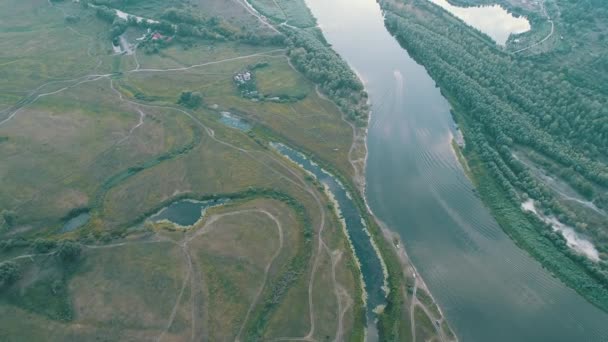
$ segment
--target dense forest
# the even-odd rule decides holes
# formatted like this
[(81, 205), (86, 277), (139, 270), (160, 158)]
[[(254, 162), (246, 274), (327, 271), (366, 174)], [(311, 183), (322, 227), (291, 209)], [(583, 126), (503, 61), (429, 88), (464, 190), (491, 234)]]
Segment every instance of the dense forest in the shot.
[(592, 89), (608, 95), (608, 2), (601, 0), (565, 0), (534, 2), (532, 4), (543, 4), (547, 12), (547, 16), (535, 11), (529, 11), (519, 5), (513, 5), (518, 1), (500, 0), (447, 0), (455, 5), (464, 6), (473, 6), (483, 4), (493, 4), (497, 3), (516, 15), (525, 16), (531, 22), (533, 31), (537, 30), (551, 18), (555, 24), (556, 37), (559, 35), (559, 43), (552, 47), (549, 51), (539, 54), (532, 51), (531, 60), (537, 64), (557, 70), (569, 81), (581, 87)]
[(367, 105), (367, 95), (360, 80), (339, 55), (334, 52), (331, 48), (314, 35), (303, 30), (298, 30), (286, 27), (281, 28), (288, 38), (289, 56), (296, 68), (314, 82), (319, 85), (322, 92), (330, 97), (339, 107), (349, 120), (365, 124), (367, 120), (369, 109)]
[[(533, 175), (529, 168), (514, 155), (514, 151), (530, 151), (548, 161), (544, 167), (566, 182), (599, 208), (608, 209), (608, 98), (604, 92), (605, 85), (584, 77), (572, 77), (585, 72), (576, 72), (569, 66), (555, 67), (565, 57), (564, 49), (546, 55), (527, 57), (513, 55), (479, 37), (473, 29), (426, 0), (385, 0), (380, 2), (386, 13), (386, 26), (417, 61), (424, 65), (454, 108), (457, 119), (463, 126), (469, 152), (481, 161), (491, 180), (504, 196), (494, 196), (492, 200), (504, 202), (490, 204), (495, 214), (502, 213), (498, 221), (515, 240), (569, 284), (601, 308), (608, 310), (608, 264), (605, 260), (608, 252), (608, 232), (602, 227), (589, 228), (585, 233), (592, 235), (598, 249), (603, 256), (603, 261), (594, 262), (568, 248), (563, 237), (533, 214), (525, 214), (518, 208), (526, 199), (533, 199), (541, 212), (557, 217), (562, 223), (575, 227), (587, 227), (587, 217), (563, 205), (546, 185)], [(594, 26), (597, 18), (605, 15), (608, 3), (596, 4), (588, 0), (594, 11), (585, 12), (586, 5), (576, 4), (577, 11), (569, 14), (568, 20), (588, 21)], [(589, 28), (569, 31), (574, 36)]]

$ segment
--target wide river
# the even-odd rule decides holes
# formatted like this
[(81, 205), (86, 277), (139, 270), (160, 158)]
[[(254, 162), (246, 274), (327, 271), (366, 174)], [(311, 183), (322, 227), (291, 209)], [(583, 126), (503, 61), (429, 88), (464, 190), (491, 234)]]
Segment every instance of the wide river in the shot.
[(381, 11), (374, 0), (306, 0), (328, 40), (360, 75), (370, 95), (373, 111), (368, 137), (367, 198), (374, 213), (392, 229), (400, 233), (410, 256), (441, 306), (461, 341), (608, 341), (608, 315), (597, 309), (553, 277), (508, 238), (473, 192), (473, 188), (454, 155), (450, 145), (453, 127), (448, 104), (422, 66), (416, 64), (385, 29)]

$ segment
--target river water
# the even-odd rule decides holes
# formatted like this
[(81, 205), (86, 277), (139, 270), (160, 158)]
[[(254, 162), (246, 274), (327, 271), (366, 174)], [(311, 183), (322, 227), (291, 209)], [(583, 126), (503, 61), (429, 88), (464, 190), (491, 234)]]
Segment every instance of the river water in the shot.
[(608, 341), (608, 315), (597, 309), (553, 277), (506, 236), (473, 191), (473, 187), (464, 174), (450, 146), (454, 128), (447, 103), (424, 68), (414, 62), (385, 29), (381, 12), (374, 0), (306, 0), (328, 40), (359, 74), (369, 92), (373, 110), (368, 135), (367, 198), (374, 213), (392, 229), (399, 233), (411, 258), (439, 303), (461, 341)]
[(273, 148), (299, 165), (304, 169), (314, 175), (319, 181), (325, 185), (338, 206), (340, 215), (348, 235), (350, 243), (353, 249), (362, 274), (366, 301), (367, 333), (367, 341), (377, 341), (377, 334), (375, 309), (386, 304), (386, 293), (384, 289), (385, 281), (382, 263), (371, 241), (370, 236), (360, 213), (351, 196), (336, 178), (300, 153), (282, 144), (272, 144)]

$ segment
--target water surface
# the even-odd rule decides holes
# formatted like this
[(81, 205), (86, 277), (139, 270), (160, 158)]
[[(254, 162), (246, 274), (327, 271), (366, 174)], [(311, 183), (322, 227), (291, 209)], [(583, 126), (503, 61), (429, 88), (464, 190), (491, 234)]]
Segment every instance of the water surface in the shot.
[(519, 34), (529, 31), (531, 27), (529, 21), (523, 17), (515, 17), (505, 9), (498, 4), (487, 6), (459, 7), (451, 4), (446, 0), (428, 0), (446, 10), (469, 25), (486, 34), (492, 38), (498, 44), (504, 46), (511, 34)]
[(85, 212), (73, 217), (66, 222), (62, 228), (61, 232), (70, 232), (75, 230), (85, 225), (90, 220), (91, 216), (89, 212)]
[(370, 237), (361, 215), (351, 196), (336, 178), (308, 159), (302, 154), (282, 144), (272, 144), (272, 146), (282, 154), (300, 165), (309, 172), (313, 173), (320, 182), (325, 184), (339, 206), (340, 212), (344, 221), (348, 235), (354, 249), (354, 252), (359, 262), (363, 279), (367, 299), (368, 341), (375, 340), (376, 336), (374, 309), (378, 307), (386, 304), (384, 287), (384, 274), (381, 262), (371, 242)]
[(198, 222), (203, 216), (206, 209), (223, 204), (226, 200), (216, 200), (198, 201), (187, 199), (177, 201), (162, 209), (156, 214), (150, 217), (151, 220), (155, 222), (168, 221), (180, 226), (187, 227), (191, 226)]
[(375, 0), (306, 0), (328, 40), (359, 74), (369, 92), (373, 110), (368, 135), (367, 198), (374, 213), (390, 227), (401, 235), (408, 253), (443, 310), (461, 341), (608, 341), (608, 315), (590, 304), (543, 269), (540, 264), (516, 246), (500, 228), (476, 195), (470, 182), (464, 174), (451, 148), (454, 125), (449, 112), (450, 108), (423, 67), (414, 62), (385, 29), (381, 11)]
[(250, 130), (251, 129), (251, 125), (234, 115), (229, 112), (221, 112), (220, 122), (230, 127), (238, 129), (246, 132)]

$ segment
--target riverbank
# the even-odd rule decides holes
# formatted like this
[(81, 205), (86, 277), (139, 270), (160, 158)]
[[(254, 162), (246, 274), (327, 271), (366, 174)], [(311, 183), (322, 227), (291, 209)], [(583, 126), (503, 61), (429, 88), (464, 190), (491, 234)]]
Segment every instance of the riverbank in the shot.
[[(506, 101), (501, 105), (491, 105), (472, 109), (463, 105), (480, 102), (477, 97), (463, 99), (464, 89), (482, 93), (492, 87), (481, 87), (479, 83), (470, 82), (463, 84), (454, 81), (454, 77), (462, 77), (461, 71), (446, 68), (443, 56), (432, 49), (423, 37), (432, 36), (454, 50), (456, 49), (450, 39), (431, 33), (434, 28), (410, 15), (401, 8), (395, 7), (391, 1), (384, 1), (384, 7), (391, 17), (387, 19), (387, 26), (414, 59), (425, 66), (454, 110), (456, 121), (462, 126), (467, 143), (464, 153), (467, 162), (463, 163), (463, 169), (470, 168), (470, 177), (478, 190), (481, 198), (503, 230), (523, 249), (536, 259), (554, 275), (593, 304), (604, 311), (608, 311), (608, 289), (602, 282), (601, 264), (592, 264), (563, 245), (561, 236), (553, 234), (539, 219), (522, 211), (521, 206), (521, 196), (533, 195), (539, 192), (537, 188), (532, 188), (521, 171), (501, 155), (519, 138), (506, 136), (511, 133), (508, 127), (513, 124), (512, 120), (501, 118), (509, 122), (502, 127), (485, 127), (484, 119), (492, 123), (496, 120), (483, 117), (488, 112), (492, 112), (493, 108), (504, 109), (511, 105)], [(420, 5), (419, 10), (424, 13), (428, 21), (438, 20), (446, 16), (437, 9)], [(448, 23), (454, 27), (465, 25), (457, 20), (453, 20)], [(486, 129), (495, 133), (488, 138)], [(522, 123), (519, 127), (529, 127)], [(480, 111), (484, 113), (480, 118)]]
[[(335, 176), (344, 186), (347, 191), (353, 196), (353, 200), (362, 216), (372, 243), (383, 262), (387, 276), (387, 305), (379, 311), (379, 336), (381, 340), (390, 340), (399, 339), (399, 336), (409, 336), (417, 327), (404, 324), (403, 319), (413, 313), (408, 310), (411, 302), (417, 298), (407, 298), (408, 288), (414, 288), (416, 283), (426, 288), (407, 254), (399, 237), (381, 222), (373, 213), (365, 198), (366, 190), (366, 172), (368, 156), (368, 148), (367, 144), (369, 129), (373, 113), (371, 109), (367, 116), (366, 124), (362, 126), (349, 121), (343, 112), (343, 120), (353, 129), (353, 141), (349, 153), (349, 160), (354, 170), (354, 174), (347, 178), (344, 173), (333, 166), (331, 161), (320, 158), (304, 147), (296, 145), (286, 137), (281, 137), (265, 129), (264, 135), (270, 135), (289, 146), (293, 146), (312, 160)], [(448, 324), (443, 324), (442, 329), (437, 330), (439, 336), (444, 340), (457, 340)], [(432, 320), (446, 322), (440, 309), (440, 317), (428, 317)], [(355, 71), (355, 73), (364, 87), (366, 82), (360, 74)], [(433, 305), (439, 306), (432, 295)], [(371, 100), (367, 99), (367, 105), (372, 106)], [(322, 94), (317, 90), (322, 97), (327, 98)], [(323, 27), (318, 27), (322, 32)]]
[[(506, 193), (489, 172), (481, 159), (477, 150), (471, 148), (465, 150), (463, 154), (466, 164), (462, 166), (469, 169), (468, 173), (478, 192), (481, 199), (491, 212), (493, 216), (506, 233), (512, 238), (516, 245), (524, 250), (541, 263), (553, 275), (561, 280), (567, 285), (591, 303), (604, 311), (608, 311), (608, 291), (601, 286), (593, 285), (596, 281), (573, 260), (556, 249), (552, 241), (543, 232), (545, 228), (540, 220), (533, 215), (524, 212), (521, 207), (513, 204)], [(465, 138), (470, 133), (464, 115), (456, 114), (457, 121), (465, 126)]]

